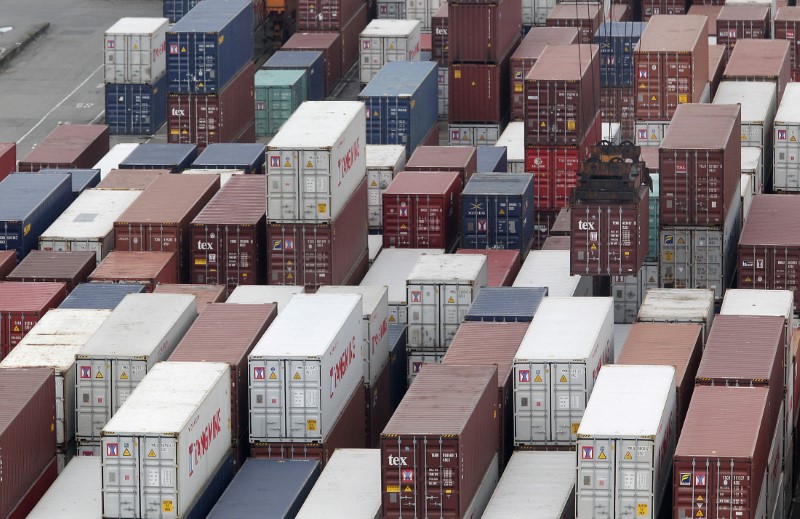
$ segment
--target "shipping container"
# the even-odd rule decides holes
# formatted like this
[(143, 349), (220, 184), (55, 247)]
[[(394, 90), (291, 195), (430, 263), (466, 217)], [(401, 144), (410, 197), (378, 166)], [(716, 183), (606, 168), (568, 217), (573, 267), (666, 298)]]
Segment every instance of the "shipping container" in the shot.
[(145, 291), (145, 284), (125, 284), (94, 282), (89, 283), (81, 283), (66, 297), (58, 307), (60, 309), (78, 309), (111, 310), (115, 309), (125, 296), (130, 293), (140, 293)]
[(186, 13), (202, 0), (163, 0), (163, 16), (169, 19), (170, 24), (173, 24), (180, 20)]
[(522, 26), (521, 14), (521, 2), (517, 0), (495, 0), (491, 2), (449, 2), (448, 7), (448, 38), (449, 62), (453, 64), (469, 62), (476, 63), (495, 63), (503, 59), (508, 53), (509, 48), (512, 52), (519, 40)]
[(726, 47), (726, 56), (729, 57), (737, 41), (741, 39), (765, 39), (770, 37), (770, 7), (754, 5), (729, 5), (723, 7), (719, 13), (716, 23), (717, 27), (716, 34), (718, 44)]
[(495, 145), (499, 147), (506, 147), (507, 151), (507, 160), (508, 164), (507, 169), (509, 173), (524, 173), (525, 166), (524, 162), (525, 158), (524, 135), (524, 122), (510, 122), (498, 139)]
[(17, 164), (17, 170), (23, 172), (35, 172), (45, 168), (90, 168), (109, 151), (109, 128), (105, 125), (75, 124), (64, 124), (58, 126), (52, 131), (22, 160)]
[(791, 71), (790, 46), (788, 41), (784, 40), (747, 40), (739, 41), (731, 53), (723, 75), (724, 80), (768, 82), (777, 86), (777, 101), (780, 105), (785, 88), (791, 79)]
[(592, 277), (571, 275), (569, 269), (570, 262), (569, 260), (570, 254), (569, 250), (553, 250), (543, 251), (535, 250), (530, 252), (512, 286), (517, 287), (543, 287), (548, 288), (548, 295), (555, 297), (580, 297), (592, 295)]
[(507, 151), (505, 147), (487, 145), (476, 146), (477, 158), (477, 171), (483, 172), (504, 173), (508, 172)]
[(125, 17), (118, 21), (105, 31), (104, 39), (105, 59), (104, 77), (106, 83), (148, 84), (152, 85), (164, 75), (166, 70), (166, 49), (165, 36), (169, 21), (165, 18), (135, 18)]
[(106, 83), (105, 88), (105, 121), (112, 135), (153, 135), (162, 127), (167, 120), (167, 101), (166, 76), (162, 75), (154, 84)]
[(88, 277), (89, 282), (104, 282), (109, 283), (142, 285), (145, 292), (152, 292), (158, 283), (178, 283), (177, 253), (171, 252), (138, 252), (112, 251), (106, 257)]
[(77, 457), (72, 459), (35, 506), (27, 517), (31, 519), (49, 519), (53, 517), (58, 517), (62, 519), (83, 519), (89, 517), (102, 517), (102, 477), (101, 460), (97, 457)]
[(383, 238), (381, 234), (368, 234), (368, 251), (369, 267), (373, 264), (378, 255), (382, 249), (383, 243)]
[[(645, 293), (652, 288), (659, 288), (659, 265), (656, 257), (655, 262), (646, 262), (635, 275), (617, 276), (611, 276), (611, 294), (614, 300), (614, 318), (616, 324), (627, 324), (634, 323)], [(569, 248), (569, 243), (567, 243), (567, 251)]]
[(768, 83), (745, 82), (735, 81), (722, 81), (713, 100), (713, 104), (739, 104), (741, 108), (741, 146), (763, 148), (767, 150), (766, 156), (771, 158), (772, 128), (777, 108), (775, 88)]
[[(194, 296), (166, 294), (128, 294), (76, 356), (76, 438), (80, 440), (100, 441), (101, 431), (111, 417), (122, 407), (155, 364), (167, 358), (194, 321), (197, 315)], [(185, 378), (180, 381), (186, 383), (191, 379)]]
[(390, 398), (392, 413), (396, 409), (405, 394), (407, 387), (407, 369), (408, 365), (406, 348), (407, 328), (406, 324), (389, 324), (387, 333), (389, 342), (389, 362)]
[(270, 70), (258, 70), (255, 75), (255, 110), (256, 136), (260, 137), (275, 134), (301, 103), (308, 100), (307, 86), (308, 81), (306, 69), (280, 70)]
[(307, 100), (314, 101), (324, 100), (326, 94), (325, 87), (325, 57), (321, 51), (287, 51), (281, 50), (274, 53), (261, 68), (261, 70), (300, 70), (306, 72), (307, 90)]
[(605, 8), (602, 4), (590, 2), (582, 3), (574, 3), (570, 2), (561, 4), (554, 5), (546, 16), (546, 25), (549, 27), (574, 27), (578, 29), (579, 33), (579, 39), (578, 43), (587, 44), (591, 44), (594, 36), (605, 16), (604, 12)]
[[(753, 195), (764, 193), (764, 176), (763, 153), (762, 148), (754, 147), (741, 147), (742, 175), (746, 176), (750, 178), (749, 186), (749, 192)], [(749, 213), (749, 205), (747, 208), (743, 207), (743, 214)], [(743, 191), (746, 183), (743, 176), (741, 180)]]
[(529, 323), (533, 318), (539, 306), (548, 293), (547, 288), (521, 287), (485, 287), (479, 291), (478, 295), (463, 319), (467, 322), (514, 322)]
[(514, 250), (494, 249), (457, 249), (456, 254), (480, 254), (487, 257), (488, 274), (487, 283), (487, 287), (510, 287), (518, 274), (521, 267), (522, 257), (519, 251)]
[(377, 449), (339, 449), (331, 457), (296, 516), (299, 519), (315, 519), (321, 517), (333, 519), (375, 519), (381, 517), (381, 487), (380, 483), (381, 465), (381, 451)]
[(10, 143), (0, 143), (0, 180), (4, 179), (7, 175), (16, 170), (16, 145), (15, 141)]
[(7, 250), (5, 251), (0, 251), (0, 281), (4, 281), (9, 273), (15, 269), (16, 265), (16, 250)]
[(359, 36), (366, 28), (370, 20), (368, 5), (364, 5), (345, 23), (340, 32), (342, 43), (342, 76), (344, 77), (359, 60), (360, 42)]
[(49, 309), (57, 307), (64, 299), (67, 291), (65, 283), (43, 282), (37, 283), (3, 282), (0, 285), (0, 339), (0, 359), (6, 356), (25, 336), (46, 313)]
[(396, 0), (377, 0), (377, 19), (397, 19), (401, 20), (405, 19), (405, 12), (406, 4), (405, 0), (398, 1)]
[(534, 184), (532, 175), (485, 173), (476, 173), (468, 182), (461, 195), (461, 246), (474, 249), (501, 249), (518, 250), (522, 256), (526, 255), (533, 242), (534, 209), (533, 198)]
[(426, 33), (431, 32), (431, 21), (432, 17), (437, 11), (443, 3), (441, 0), (406, 0), (405, 5), (404, 14), (398, 17), (401, 19), (418, 20), (421, 22), (421, 32)]
[(218, 177), (220, 182), (220, 188), (226, 185), (226, 184), (232, 177), (245, 174), (244, 170), (238, 169), (186, 169), (181, 172), (182, 175), (212, 175)]
[[(658, 150), (662, 143), (666, 135), (669, 128), (670, 122), (666, 121), (641, 121), (637, 120), (634, 125), (635, 139), (635, 144), (643, 148), (652, 147)], [(656, 157), (656, 163), (658, 162)]]
[(709, 82), (710, 96), (713, 98), (716, 94), (719, 84), (721, 83), (727, 61), (726, 49), (724, 46), (713, 44), (709, 44)]
[(191, 144), (170, 144), (144, 143), (135, 148), (119, 165), (119, 169), (145, 169), (168, 170), (174, 174), (188, 168), (197, 157), (198, 153), (197, 145)]
[(423, 145), (418, 147), (410, 157), (405, 167), (406, 171), (458, 171), (461, 179), (461, 185), (459, 189), (463, 188), (477, 170), (477, 148), (471, 145), (455, 147), (449, 146), (435, 146)]
[(671, 323), (693, 323), (700, 324), (703, 328), (703, 344), (705, 348), (705, 342), (710, 332), (715, 314), (714, 297), (713, 291), (709, 289), (651, 289), (645, 295), (636, 320), (638, 322)]
[(192, 163), (192, 168), (203, 170), (241, 170), (245, 174), (258, 174), (265, 173), (265, 146), (261, 144), (241, 143), (218, 143), (209, 145)]
[[(508, 89), (510, 78), (510, 58), (516, 46), (510, 45), (495, 63), (451, 63), (448, 69), (448, 121), (455, 123), (488, 124), (498, 124), (502, 127), (507, 120), (510, 109), (510, 100)], [(497, 140), (492, 141), (488, 140), (479, 144), (491, 145)]]
[(653, 169), (648, 167), (652, 184), (649, 194), (648, 229), (648, 233), (649, 243), (646, 261), (657, 263), (659, 256), (659, 247), (660, 241), (659, 232), (660, 216), (659, 218), (660, 200), (660, 176), (658, 173), (658, 168)]
[[(571, 241), (569, 236), (554, 236), (552, 235), (547, 237), (541, 247), (541, 250), (565, 250), (569, 251), (571, 246)], [(613, 287), (612, 290), (613, 293)]]
[(419, 61), (420, 45), (420, 23), (416, 20), (372, 20), (360, 35), (359, 39), (360, 54), (359, 67), (361, 84), (370, 83), (386, 63), (397, 61)]
[(440, 67), (446, 67), (450, 65), (448, 32), (449, 27), (448, 20), (448, 9), (449, 7), (447, 3), (442, 3), (435, 13), (432, 14), (431, 19), (430, 35), (431, 41), (431, 61), (437, 62)]
[(600, 48), (599, 52), (600, 84), (601, 88), (628, 87), (635, 87), (634, 70), (634, 51), (647, 23), (637, 22), (616, 22), (608, 21), (601, 24), (593, 40)]
[(329, 32), (313, 33), (297, 32), (286, 41), (280, 49), (284, 51), (319, 51), (323, 53), (324, 59), (324, 71), (325, 81), (324, 94), (321, 100), (332, 92), (343, 76), (341, 55), (343, 55), (343, 49), (342, 36), (337, 32)]
[(113, 146), (92, 168), (100, 170), (101, 180), (105, 178), (111, 170), (114, 170), (118, 168), (121, 161), (125, 159), (140, 143), (121, 143)]
[(449, 67), (438, 67), (437, 74), (437, 92), (438, 114), (438, 118), (444, 120), (448, 120), (449, 106), (449, 90), (448, 86), (449, 82)]
[(774, 18), (774, 39), (788, 40), (790, 44), (790, 57), (791, 81), (797, 81), (800, 77), (800, 67), (797, 60), (798, 52), (798, 38), (800, 27), (797, 22), (800, 22), (800, 10), (795, 7), (790, 7), (784, 6), (778, 8)]
[(241, 286), (233, 290), (227, 299), (225, 303), (240, 304), (262, 304), (273, 303), (277, 305), (278, 312), (282, 311), (294, 295), (300, 293), (304, 293), (304, 287), (292, 285), (257, 285)]
[(77, 199), (78, 196), (88, 189), (96, 187), (101, 180), (100, 169), (53, 169), (47, 168), (39, 171), (38, 173), (45, 174), (69, 174), (71, 179), (71, 183), (73, 199)]
[[(590, 398), (601, 366), (612, 363), (614, 354), (613, 325), (613, 306), (611, 298), (574, 298), (549, 295), (540, 304), (514, 359), (514, 445), (519, 446), (574, 446), (582, 416)], [(581, 315), (581, 319), (576, 321), (574, 315)]]
[(52, 252), (32, 250), (7, 277), (7, 281), (30, 282), (45, 282), (64, 283), (68, 292), (75, 288), (79, 283), (86, 282), (89, 275), (95, 270), (97, 262), (95, 253), (91, 251), (71, 252)]
[[(663, 14), (676, 15), (680, 15), (686, 13), (687, 2), (684, 0), (644, 0), (644, 1), (641, 7), (642, 21), (649, 21), (655, 15)], [(712, 2), (716, 2), (720, 0), (706, 0)]]
[(366, 145), (366, 161), (368, 200), (367, 224), (370, 231), (379, 231), (383, 228), (382, 209), (382, 195), (397, 173), (403, 170), (406, 164), (406, 146), (394, 145)]
[[(449, 123), (447, 130), (450, 138), (443, 141), (450, 147), (461, 146), (474, 146), (495, 145), (505, 126), (505, 122), (502, 123), (492, 124), (456, 123)], [(438, 131), (435, 127), (437, 137), (426, 145), (439, 146)]]
[[(772, 185), (775, 192), (791, 192), (800, 191), (800, 145), (798, 141), (800, 133), (800, 86), (789, 82), (784, 95), (784, 100), (780, 102), (774, 123), (774, 175)], [(768, 184), (769, 178), (764, 178), (765, 189)], [(764, 173), (768, 177), (768, 170)]]
[(194, 296), (198, 316), (203, 313), (209, 304), (216, 303), (225, 303), (227, 293), (225, 285), (209, 285), (185, 284), (159, 283), (155, 287), (152, 293), (161, 294), (184, 294)]
[(324, 0), (318, 3), (311, 0), (298, 0), (297, 5), (297, 14), (296, 24), (299, 31), (319, 32), (324, 31), (331, 31), (336, 32), (340, 31), (361, 7), (364, 3), (354, 0)]
[(142, 191), (148, 187), (159, 175), (171, 173), (169, 169), (114, 169), (109, 171), (105, 178), (98, 185), (96, 189), (101, 190), (133, 190)]

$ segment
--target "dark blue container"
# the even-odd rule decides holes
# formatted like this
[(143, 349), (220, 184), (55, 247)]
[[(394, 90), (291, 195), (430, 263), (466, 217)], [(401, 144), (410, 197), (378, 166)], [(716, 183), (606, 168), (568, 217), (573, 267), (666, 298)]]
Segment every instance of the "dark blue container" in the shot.
[(646, 25), (646, 22), (605, 22), (599, 27), (594, 39), (599, 46), (600, 58), (600, 79), (601, 87), (629, 87), (634, 85), (634, 50)]
[(89, 283), (81, 283), (75, 288), (59, 306), (59, 308), (74, 309), (106, 309), (111, 310), (115, 309), (125, 296), (132, 293), (142, 293), (145, 289), (145, 285), (140, 283), (116, 283), (93, 282)]
[(308, 83), (308, 100), (312, 101), (325, 100), (325, 59), (323, 53), (319, 51), (277, 51), (266, 62), (261, 68), (263, 70), (306, 70)]
[(519, 250), (524, 257), (532, 243), (534, 231), (533, 176), (525, 174), (487, 173), (475, 173), (462, 191), (462, 248), (471, 249), (508, 249)]
[(223, 494), (233, 479), (234, 469), (233, 457), (230, 450), (221, 463), (219, 464), (214, 473), (204, 487), (199, 491), (196, 499), (180, 517), (187, 519), (205, 519)]
[(26, 257), (29, 251), (37, 248), (39, 236), (50, 226), (73, 201), (71, 175), (61, 174), (16, 173), (8, 176), (0, 183), (0, 250), (16, 250), (17, 264)]
[(73, 195), (73, 199), (77, 198), (84, 190), (95, 187), (101, 182), (101, 171), (98, 169), (43, 169), (38, 172), (44, 174), (63, 174), (67, 173), (71, 175), (71, 184)]
[(405, 146), (409, 156), (437, 122), (438, 115), (437, 78), (437, 64), (433, 62), (398, 62), (388, 62), (374, 77), (359, 95), (358, 99), (366, 103), (367, 123), (367, 144), (374, 145), (396, 144)]
[(175, 23), (188, 13), (197, 4), (202, 0), (163, 0), (163, 17), (168, 18), (170, 23)]
[(292, 518), (296, 516), (321, 473), (320, 461), (296, 459), (257, 459), (249, 458), (244, 463), (207, 518), (212, 519)]
[(166, 75), (162, 75), (154, 85), (142, 84), (105, 84), (105, 120), (111, 134), (140, 135), (151, 135), (156, 133), (167, 120), (167, 98)]
[(465, 317), (465, 321), (506, 322), (531, 322), (543, 298), (547, 296), (549, 290), (545, 287), (483, 287), (480, 291)]
[(390, 401), (392, 411), (394, 411), (400, 403), (404, 396), (407, 389), (407, 356), (406, 352), (407, 334), (407, 326), (404, 324), (388, 324), (388, 337), (390, 354), (389, 359)]
[(485, 173), (492, 172), (508, 172), (507, 165), (507, 148), (504, 146), (477, 146), (477, 171)]
[(218, 92), (243, 69), (253, 58), (253, 29), (254, 17), (252, 0), (204, 0), (199, 3), (166, 33), (168, 93), (203, 94)]
[(124, 159), (119, 165), (119, 169), (167, 169), (174, 173), (178, 173), (190, 166), (197, 157), (197, 146), (193, 144), (167, 144), (143, 143), (136, 147), (129, 156)]
[(247, 174), (259, 174), (264, 173), (265, 153), (265, 144), (239, 143), (215, 143), (208, 145), (191, 166), (192, 169), (230, 169), (243, 170)]

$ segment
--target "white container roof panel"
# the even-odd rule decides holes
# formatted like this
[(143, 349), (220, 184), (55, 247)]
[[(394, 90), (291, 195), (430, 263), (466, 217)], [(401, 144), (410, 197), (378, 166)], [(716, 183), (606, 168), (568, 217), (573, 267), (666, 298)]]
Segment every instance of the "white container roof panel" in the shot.
[(407, 298), (406, 280), (416, 264), (419, 258), (425, 255), (442, 255), (446, 252), (442, 249), (400, 249), (391, 248), (382, 250), (360, 284), (360, 286), (378, 285), (388, 285), (390, 303), (401, 301), (405, 302)]
[(692, 319), (698, 322), (705, 321), (712, 309), (714, 300), (714, 291), (709, 289), (649, 289), (646, 294), (640, 307), (638, 317), (639, 321), (663, 320), (665, 315), (680, 319)]
[(281, 127), (277, 134), (271, 139), (268, 145), (267, 150), (296, 149), (330, 149), (337, 145), (337, 141), (354, 120), (365, 118), (365, 103), (354, 101), (308, 101), (303, 103), (299, 107)]
[(482, 271), (487, 272), (487, 257), (481, 254), (468, 254), (460, 255), (451, 254), (447, 255), (427, 255), (420, 257), (407, 279), (408, 283), (445, 282), (470, 282), (478, 279)]
[(80, 194), (76, 200), (45, 230), (40, 239), (77, 238), (103, 238), (113, 230), (114, 223), (125, 210), (141, 195), (142, 191), (136, 190), (101, 190), (89, 189)]

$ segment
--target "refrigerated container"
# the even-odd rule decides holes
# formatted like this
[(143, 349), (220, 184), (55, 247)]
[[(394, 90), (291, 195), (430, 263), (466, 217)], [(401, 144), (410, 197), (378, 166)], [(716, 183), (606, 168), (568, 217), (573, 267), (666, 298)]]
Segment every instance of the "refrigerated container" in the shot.
[(20, 160), (16, 169), (21, 172), (35, 172), (45, 168), (90, 168), (109, 151), (109, 127), (101, 124), (61, 124), (48, 134), (24, 159)]
[(158, 132), (167, 120), (167, 77), (163, 75), (155, 80), (154, 84), (130, 83), (106, 83), (104, 96), (105, 108), (105, 120), (111, 135), (152, 135)]
[(682, 323), (693, 323), (700, 324), (703, 328), (703, 348), (710, 332), (715, 314), (713, 289), (667, 289), (660, 288), (648, 290), (645, 295), (635, 322)]
[(368, 237), (368, 251), (369, 267), (373, 264), (378, 255), (382, 249), (383, 238), (381, 234), (369, 234)]
[(208, 146), (192, 163), (191, 167), (197, 170), (209, 170), (213, 172), (217, 170), (236, 170), (241, 171), (245, 174), (260, 174), (265, 173), (265, 145), (256, 143), (215, 143)]
[(97, 457), (75, 457), (67, 465), (27, 516), (28, 519), (49, 519), (53, 517), (58, 517), (62, 519), (83, 519), (87, 517), (102, 517), (102, 477), (101, 460)]
[(0, 287), (0, 338), (0, 359), (6, 356), (25, 336), (50, 309), (58, 306), (66, 296), (66, 285), (62, 283), (45, 282), (33, 283), (11, 282), (1, 282)]
[(57, 308), (62, 309), (114, 310), (124, 297), (130, 293), (141, 293), (145, 291), (145, 284), (124, 284), (97, 282), (81, 283), (66, 297)]
[(377, 0), (377, 19), (405, 19), (405, 11), (406, 1), (404, 0), (399, 1), (391, 0)]
[(670, 123), (669, 121), (642, 121), (638, 120), (634, 123), (635, 139), (635, 145), (645, 147), (654, 147), (658, 150), (668, 131)]
[[(652, 288), (659, 288), (659, 265), (656, 257), (656, 262), (646, 262), (635, 275), (617, 276), (611, 276), (611, 293), (614, 300), (614, 316), (616, 324), (629, 324), (635, 322), (638, 311), (645, 293)], [(569, 250), (569, 237), (565, 249)]]
[(276, 304), (279, 312), (281, 312), (295, 294), (304, 293), (304, 287), (293, 285), (256, 285), (242, 286), (240, 285), (231, 292), (225, 303), (236, 304), (263, 304), (272, 303)]
[(524, 122), (510, 122), (506, 128), (496, 141), (495, 146), (507, 148), (508, 173), (525, 173), (525, 156), (524, 137), (525, 133), (524, 126)]
[(522, 256), (526, 255), (532, 245), (534, 230), (533, 177), (528, 175), (497, 173), (476, 173), (467, 183), (461, 194), (461, 247), (476, 249), (501, 249), (518, 250)]
[(136, 252), (112, 251), (106, 257), (88, 277), (88, 282), (102, 282), (129, 285), (127, 284), (142, 285), (145, 292), (152, 292), (158, 283), (177, 283), (177, 255), (173, 252)]
[[(546, 17), (546, 26), (551, 27), (574, 27), (578, 29), (579, 33), (579, 38), (578, 43), (585, 44), (591, 44), (594, 36), (605, 16), (605, 8), (602, 4), (590, 2), (578, 3), (569, 2), (553, 5)], [(538, 4), (539, 0), (533, 0)]]
[(406, 147), (399, 145), (366, 145), (366, 167), (368, 198), (367, 224), (370, 231), (378, 231), (383, 228), (382, 209), (382, 195), (397, 173), (403, 170), (406, 164)]
[(105, 178), (108, 173), (112, 170), (119, 168), (119, 165), (140, 143), (120, 143), (113, 146), (93, 167), (93, 169), (100, 169), (101, 180)]
[(164, 144), (147, 142), (139, 145), (123, 160), (119, 164), (119, 169), (144, 169), (167, 170), (172, 173), (178, 173), (188, 168), (197, 157), (198, 151), (196, 144)]
[(768, 83), (754, 82), (724, 81), (719, 84), (717, 92), (713, 100), (713, 104), (739, 104), (741, 108), (741, 147), (749, 147), (766, 148), (768, 156), (772, 156), (769, 152), (772, 142), (771, 136), (773, 123), (777, 109), (775, 88)]
[(419, 20), (421, 23), (421, 33), (427, 33), (431, 32), (431, 20), (433, 16), (442, 4), (441, 0), (405, 0), (405, 12), (404, 16), (400, 16), (401, 20), (403, 18), (410, 20)]
[(278, 70), (256, 70), (255, 77), (255, 110), (256, 136), (260, 137), (276, 134), (300, 104), (308, 100), (308, 78), (306, 69)]
[(734, 81), (746, 81), (767, 82), (775, 85), (777, 92), (777, 101), (779, 105), (786, 87), (791, 79), (791, 71), (790, 46), (787, 40), (763, 40), (743, 39), (737, 43), (730, 56), (723, 75), (723, 79)]
[[(800, 146), (798, 142), (800, 133), (800, 85), (789, 83), (785, 91), (783, 100), (779, 103), (779, 107), (774, 122), (774, 173), (772, 185), (775, 192), (791, 192), (800, 191)], [(768, 177), (763, 184), (768, 185)]]
[(220, 188), (226, 185), (227, 182), (235, 175), (243, 175), (244, 171), (240, 169), (230, 170), (232, 169), (186, 169), (181, 172), (182, 175), (213, 175), (218, 177), (220, 181)]
[[(449, 134), (449, 138), (444, 141), (447, 145), (452, 147), (459, 146), (473, 146), (496, 145), (497, 140), (505, 126), (505, 122), (494, 124), (458, 123), (449, 122), (447, 130)], [(447, 79), (444, 79), (445, 86), (444, 91), (445, 99), (448, 95)], [(438, 145), (439, 141), (435, 138), (434, 142), (428, 142), (427, 145)], [(443, 112), (440, 108), (440, 114), (447, 115), (449, 108), (445, 108)], [(449, 101), (445, 100), (445, 107), (448, 107)], [(440, 74), (440, 83), (443, 80)], [(445, 75), (447, 71), (445, 68)]]
[(754, 188), (753, 187), (753, 175), (742, 173), (741, 178), (741, 185), (740, 189), (741, 197), (741, 216), (743, 224), (746, 221), (752, 202)]
[(537, 309), (548, 293), (547, 288), (519, 287), (486, 287), (481, 289), (464, 318), (465, 322), (514, 322), (529, 323), (535, 315)]
[(78, 284), (87, 281), (88, 275), (96, 269), (96, 259), (94, 251), (72, 252), (49, 252), (37, 250), (32, 250), (7, 277), (7, 281), (30, 282), (47, 282), (64, 283), (68, 292), (75, 288)]
[(522, 18), (523, 30), (530, 27), (531, 31), (536, 27), (545, 26), (550, 12), (556, 4), (556, 0), (522, 0)]
[(455, 254), (480, 254), (487, 257), (488, 267), (487, 287), (510, 287), (518, 274), (521, 267), (522, 257), (519, 251), (514, 250), (494, 249), (458, 249)]
[(569, 265), (570, 250), (534, 250), (529, 253), (512, 285), (514, 287), (543, 287), (548, 288), (548, 295), (556, 297), (576, 297), (591, 296), (593, 283), (591, 276), (570, 276)]
[[(742, 164), (741, 168), (742, 174), (741, 180), (742, 184), (742, 193), (744, 193), (745, 184), (747, 184), (748, 192), (752, 195), (760, 194), (764, 192), (764, 177), (763, 152), (762, 148), (752, 147), (741, 147), (741, 158)], [(743, 214), (749, 213), (749, 206), (746, 210), (743, 206)], [(745, 181), (745, 176), (749, 178)]]
[(324, 100), (325, 94), (325, 57), (322, 52), (313, 50), (309, 51), (291, 51), (279, 50), (272, 55), (261, 68), (261, 70), (300, 70), (306, 72), (307, 86), (307, 100), (314, 101)]
[(362, 84), (370, 83), (386, 63), (396, 61), (420, 61), (420, 23), (416, 20), (372, 20), (361, 33), (359, 37), (360, 45), (359, 77)]
[(647, 24), (642, 22), (623, 22), (607, 21), (601, 24), (594, 36), (593, 40), (600, 48), (599, 66), (600, 70), (600, 88), (629, 87), (636, 86), (634, 74), (634, 51)]
[(284, 51), (317, 51), (322, 52), (324, 59), (324, 94), (319, 100), (323, 100), (325, 96), (329, 95), (342, 78), (343, 74), (342, 66), (343, 46), (342, 35), (337, 32), (326, 32), (316, 33), (296, 32), (280, 48)]
[(153, 84), (166, 73), (166, 49), (165, 36), (169, 22), (166, 18), (138, 18), (126, 17), (120, 19), (105, 31), (104, 40), (105, 67), (104, 74), (105, 83), (126, 83)]
[(491, 2), (469, 2), (452, 1), (448, 3), (447, 20), (449, 64), (469, 62), (478, 63), (494, 63), (500, 61), (510, 48), (513, 51), (519, 40), (522, 26), (520, 3), (515, 0), (495, 0)]

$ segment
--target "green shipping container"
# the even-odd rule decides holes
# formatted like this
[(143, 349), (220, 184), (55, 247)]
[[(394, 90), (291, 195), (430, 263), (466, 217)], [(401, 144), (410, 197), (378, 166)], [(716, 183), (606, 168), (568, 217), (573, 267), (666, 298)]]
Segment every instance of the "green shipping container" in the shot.
[(307, 100), (307, 70), (273, 70), (259, 70), (255, 75), (255, 113), (256, 135), (263, 136), (276, 134), (284, 122), (288, 119), (301, 103)]
[(649, 247), (648, 254), (646, 258), (646, 262), (657, 262), (659, 257), (659, 174), (651, 173), (650, 176), (653, 183), (653, 189), (649, 195)]

